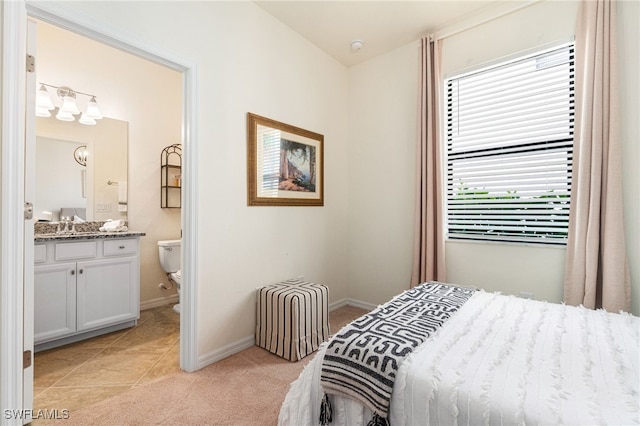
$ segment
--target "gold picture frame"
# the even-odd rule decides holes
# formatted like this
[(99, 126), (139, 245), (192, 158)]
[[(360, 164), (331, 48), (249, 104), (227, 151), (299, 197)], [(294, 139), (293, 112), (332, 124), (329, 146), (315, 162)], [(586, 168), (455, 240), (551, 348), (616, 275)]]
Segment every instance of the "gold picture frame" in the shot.
[(253, 114), (247, 113), (247, 153), (248, 195), (247, 202), (249, 206), (324, 206), (324, 135)]

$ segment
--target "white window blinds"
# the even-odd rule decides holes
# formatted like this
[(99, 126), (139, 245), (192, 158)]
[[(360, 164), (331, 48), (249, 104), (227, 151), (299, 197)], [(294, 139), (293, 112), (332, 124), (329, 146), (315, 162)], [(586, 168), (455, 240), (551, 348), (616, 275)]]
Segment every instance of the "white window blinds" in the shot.
[(571, 44), (477, 72), (445, 80), (446, 100), (447, 229), (449, 239), (470, 239), (566, 244), (571, 184), (574, 113), (574, 52)]

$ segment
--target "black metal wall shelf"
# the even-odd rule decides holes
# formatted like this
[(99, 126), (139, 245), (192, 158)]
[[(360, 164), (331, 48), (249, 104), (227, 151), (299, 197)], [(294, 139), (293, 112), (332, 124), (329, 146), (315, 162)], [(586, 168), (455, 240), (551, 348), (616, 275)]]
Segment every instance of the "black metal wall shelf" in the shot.
[(174, 144), (163, 148), (161, 155), (161, 208), (181, 208), (182, 171), (182, 149), (181, 144)]

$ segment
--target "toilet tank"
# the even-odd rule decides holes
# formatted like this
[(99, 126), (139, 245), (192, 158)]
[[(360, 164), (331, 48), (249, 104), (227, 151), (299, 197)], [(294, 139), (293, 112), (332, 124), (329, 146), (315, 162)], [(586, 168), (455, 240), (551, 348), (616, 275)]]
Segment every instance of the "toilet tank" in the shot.
[(160, 264), (165, 273), (172, 273), (180, 270), (181, 256), (181, 240), (163, 240), (158, 242)]

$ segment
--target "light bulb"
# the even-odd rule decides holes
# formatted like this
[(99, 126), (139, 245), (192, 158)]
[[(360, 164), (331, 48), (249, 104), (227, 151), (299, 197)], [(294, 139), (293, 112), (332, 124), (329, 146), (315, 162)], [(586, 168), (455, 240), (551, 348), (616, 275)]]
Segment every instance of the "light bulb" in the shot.
[(56, 117), (58, 120), (65, 121), (74, 121), (75, 119), (75, 117), (69, 112), (67, 112), (62, 109), (60, 109), (56, 115)]
[(35, 111), (36, 116), (41, 117), (50, 117), (51, 115), (51, 114), (48, 109), (40, 106), (36, 106), (36, 113)]
[(87, 102), (86, 116), (95, 119), (102, 119), (103, 117), (98, 107), (98, 105), (95, 96), (92, 96), (88, 103)]
[(87, 125), (95, 125), (96, 123), (95, 119), (87, 114), (88, 113), (82, 113), (82, 114), (79, 120), (79, 123)]
[(77, 106), (76, 102), (75, 97), (74, 97), (67, 95), (62, 98), (63, 100), (63, 104), (61, 108), (60, 107), (60, 111), (70, 114), (75, 115), (80, 114), (80, 111)]
[(52, 101), (49, 93), (44, 84), (41, 84), (36, 96), (36, 104), (37, 108), (42, 108), (47, 110), (51, 110), (56, 109)]

